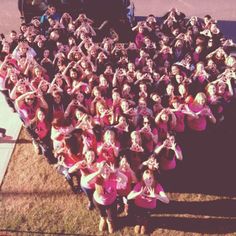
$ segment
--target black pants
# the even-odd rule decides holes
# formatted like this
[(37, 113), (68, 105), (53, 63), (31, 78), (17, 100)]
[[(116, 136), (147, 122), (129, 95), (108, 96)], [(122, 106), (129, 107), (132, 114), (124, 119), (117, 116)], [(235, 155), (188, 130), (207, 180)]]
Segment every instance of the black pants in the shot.
[(53, 153), (53, 150), (52, 141), (49, 134), (44, 138), (43, 139), (39, 139), (37, 134), (35, 133), (34, 129), (30, 126), (26, 126), (25, 128), (32, 138), (33, 141), (38, 145), (40, 153), (38, 154), (41, 154), (45, 156), (49, 164), (53, 164), (57, 163), (57, 157), (56, 159)]
[[(64, 176), (70, 186), (73, 191), (79, 190), (77, 189), (80, 188), (80, 176), (78, 172), (71, 173), (67, 172), (69, 171), (69, 167), (66, 167), (61, 165), (57, 167), (58, 172)], [(76, 178), (77, 186), (74, 184), (73, 178)]]
[(6, 134), (6, 129), (2, 128), (0, 128), (0, 132), (2, 135), (3, 138)]
[(83, 187), (81, 187), (81, 188), (88, 198), (90, 203), (93, 205), (93, 197), (94, 189), (90, 189)]
[(141, 225), (146, 225), (147, 223), (150, 219), (152, 211), (151, 209), (142, 208), (135, 205), (134, 208), (134, 213), (136, 224)]
[(113, 222), (116, 220), (117, 214), (117, 204), (116, 200), (110, 205), (102, 205), (98, 203), (97, 203), (95, 199), (93, 199), (94, 204), (99, 211), (101, 217), (107, 217), (108, 219), (108, 221)]

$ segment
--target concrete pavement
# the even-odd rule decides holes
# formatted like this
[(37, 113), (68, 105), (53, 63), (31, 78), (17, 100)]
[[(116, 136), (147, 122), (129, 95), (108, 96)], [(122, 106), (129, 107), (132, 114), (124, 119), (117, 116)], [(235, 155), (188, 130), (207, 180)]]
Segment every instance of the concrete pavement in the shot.
[(10, 139), (4, 139), (0, 138), (0, 186), (1, 186), (4, 176), (7, 170), (7, 167), (9, 162), (16, 143), (21, 127), (22, 124), (17, 113), (13, 113), (11, 109), (8, 106), (2, 94), (0, 94), (0, 127), (4, 127), (7, 131), (5, 135), (13, 137)]
[[(13, 138), (10, 140), (6, 140), (0, 139), (0, 187), (1, 185), (5, 174), (7, 170), (8, 165), (18, 137), (22, 124), (17, 114), (12, 112), (8, 106), (2, 94), (0, 94), (0, 127), (4, 128), (8, 131), (5, 133)], [(10, 30), (14, 30), (18, 31), (20, 23), (19, 17), (19, 13), (17, 7), (17, 0), (1, 0), (0, 21), (0, 33), (4, 33), (7, 36)]]

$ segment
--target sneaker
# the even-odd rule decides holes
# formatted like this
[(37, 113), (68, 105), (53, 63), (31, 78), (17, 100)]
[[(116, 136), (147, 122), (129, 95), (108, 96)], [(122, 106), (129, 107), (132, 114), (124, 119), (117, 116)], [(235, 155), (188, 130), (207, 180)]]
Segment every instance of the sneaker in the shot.
[(108, 228), (108, 232), (111, 234), (114, 233), (114, 225), (112, 221), (108, 221), (107, 219)]
[(88, 211), (89, 210), (93, 210), (95, 207), (93, 203), (91, 202), (89, 202), (87, 206)]
[(124, 207), (124, 212), (125, 216), (128, 216), (129, 211), (129, 207), (128, 204), (125, 204)]
[(142, 235), (147, 233), (147, 230), (145, 225), (142, 225), (141, 228), (140, 232)]
[(140, 232), (140, 225), (136, 225), (134, 228), (134, 230), (135, 234), (139, 234)]
[(118, 205), (117, 212), (117, 214), (121, 214), (124, 210), (124, 205)]
[(105, 217), (101, 217), (100, 219), (99, 226), (99, 230), (100, 232), (105, 231), (107, 225), (106, 218)]
[(82, 189), (80, 187), (76, 186), (71, 186), (71, 190), (72, 188), (73, 193), (78, 194), (82, 193)]
[(40, 154), (40, 150), (39, 145), (36, 143), (37, 142), (33, 140), (32, 143), (34, 147), (35, 153), (39, 155)]

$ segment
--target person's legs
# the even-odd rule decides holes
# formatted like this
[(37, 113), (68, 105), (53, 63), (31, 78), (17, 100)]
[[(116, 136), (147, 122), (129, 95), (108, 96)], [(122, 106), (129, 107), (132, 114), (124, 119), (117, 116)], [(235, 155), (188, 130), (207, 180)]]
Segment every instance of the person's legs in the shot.
[(94, 189), (90, 189), (82, 187), (81, 187), (83, 191), (86, 195), (87, 196), (89, 201), (88, 208), (90, 210), (92, 210), (94, 207), (93, 199), (93, 195)]
[(113, 233), (114, 231), (114, 226), (117, 216), (117, 203), (115, 200), (114, 203), (113, 203), (109, 206), (107, 207), (106, 211), (108, 216), (107, 220), (108, 228), (109, 233)]
[[(76, 193), (81, 193), (82, 191), (81, 187), (80, 186), (80, 173), (77, 171), (73, 173), (69, 173), (69, 175), (71, 179), (72, 186), (72, 190)], [(73, 178), (76, 178), (76, 185), (74, 182)]]
[(135, 215), (134, 213), (135, 221), (135, 225), (134, 230), (136, 234), (140, 234), (138, 233), (145, 234), (147, 231), (147, 224), (150, 217), (149, 210), (147, 209), (136, 206), (135, 207)]
[(124, 206), (123, 197), (122, 196), (118, 196), (117, 199), (117, 208), (118, 206), (117, 213), (119, 214), (123, 212), (124, 210)]
[(93, 202), (95, 206), (98, 210), (100, 215), (99, 230), (100, 232), (101, 230), (101, 232), (105, 230), (107, 225), (106, 219), (107, 215), (106, 208), (105, 206), (101, 205), (98, 203), (93, 199)]
[(150, 214), (151, 214), (148, 209), (142, 209), (142, 214), (140, 218), (141, 221), (140, 226), (141, 226), (140, 231), (141, 234), (146, 234), (148, 230), (148, 223), (150, 220)]

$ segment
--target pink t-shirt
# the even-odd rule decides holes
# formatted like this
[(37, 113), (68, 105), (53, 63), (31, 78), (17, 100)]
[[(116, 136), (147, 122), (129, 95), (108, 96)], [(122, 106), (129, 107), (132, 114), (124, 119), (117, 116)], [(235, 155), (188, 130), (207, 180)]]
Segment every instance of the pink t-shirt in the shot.
[[(189, 127), (194, 130), (197, 131), (204, 131), (206, 128), (207, 124), (206, 117), (202, 115), (199, 115), (199, 117), (195, 119), (195, 118), (188, 117), (188, 118), (187, 122)], [(192, 111), (196, 113), (197, 112), (201, 111), (204, 108), (200, 107), (202, 108), (192, 105), (194, 104), (190, 104), (189, 107)]]
[(95, 153), (97, 149), (97, 141), (95, 135), (89, 132), (90, 131), (85, 131), (83, 135), (83, 142), (85, 146), (89, 149), (94, 151)]
[(93, 195), (93, 196), (96, 202), (102, 205), (111, 205), (116, 199), (117, 193), (116, 186), (117, 184), (115, 179), (114, 178), (110, 178), (106, 180), (104, 180), (103, 185), (104, 192), (102, 194), (98, 194), (96, 190)]
[[(107, 163), (111, 163), (114, 164), (115, 162), (116, 157), (115, 154), (113, 147), (108, 145), (108, 144), (104, 147), (103, 145), (103, 147), (98, 157), (98, 158), (97, 162), (101, 162), (105, 160)], [(119, 145), (117, 141), (115, 144), (116, 149), (117, 148), (119, 148)], [(100, 143), (99, 145), (98, 143), (98, 146), (102, 146), (103, 144), (104, 143)]]
[(36, 103), (31, 105), (32, 106), (27, 106), (24, 102), (19, 109), (19, 112), (25, 123), (25, 124), (29, 124), (31, 120), (35, 117), (36, 113), (36, 111), (39, 107), (39, 103), (37, 100)]
[(80, 169), (81, 173), (81, 178), (80, 183), (81, 187), (83, 187), (87, 189), (95, 189), (95, 184), (97, 179), (96, 177), (92, 179), (92, 180), (88, 182), (86, 179), (87, 176), (95, 172), (96, 171), (95, 168), (87, 167), (85, 168), (87, 169)]
[[(155, 209), (157, 206), (157, 199), (155, 198), (150, 198), (148, 195), (148, 191), (146, 194), (144, 193), (140, 195), (138, 195), (135, 199), (135, 205), (137, 205), (139, 207), (149, 209)], [(158, 183), (155, 187), (155, 193), (158, 194), (163, 190), (162, 186), (159, 184)], [(140, 182), (135, 185), (134, 190), (135, 192), (139, 192), (141, 190), (142, 186), (142, 184)]]
[(184, 132), (185, 128), (185, 124), (184, 121), (185, 113), (184, 115), (181, 111), (178, 111), (174, 112), (174, 113), (176, 117), (176, 125), (173, 129), (177, 132)]
[(127, 196), (131, 191), (132, 178), (132, 174), (130, 170), (123, 171), (121, 170), (119, 171), (127, 177), (127, 181), (126, 186), (124, 189), (119, 189), (118, 191), (118, 195), (121, 196)]
[[(146, 148), (148, 152), (152, 152), (154, 148), (154, 142), (151, 134), (149, 133), (142, 133), (143, 141), (143, 146), (146, 147)], [(157, 135), (158, 133), (157, 129), (155, 128), (151, 130), (151, 131), (153, 135)]]
[(169, 131), (168, 124), (164, 122), (161, 122), (161, 121), (157, 124), (158, 136), (159, 140), (163, 140), (166, 139), (168, 131)]
[(64, 162), (67, 167), (71, 167), (79, 161), (80, 159), (78, 156), (74, 155), (70, 154), (72, 155), (70, 155), (66, 153), (65, 152), (63, 156), (64, 158)]
[[(160, 152), (160, 169), (163, 170), (171, 170), (175, 168), (176, 166), (176, 156), (174, 151), (169, 149), (162, 149), (164, 150)], [(179, 152), (180, 150), (180, 149), (178, 145), (176, 148)]]

